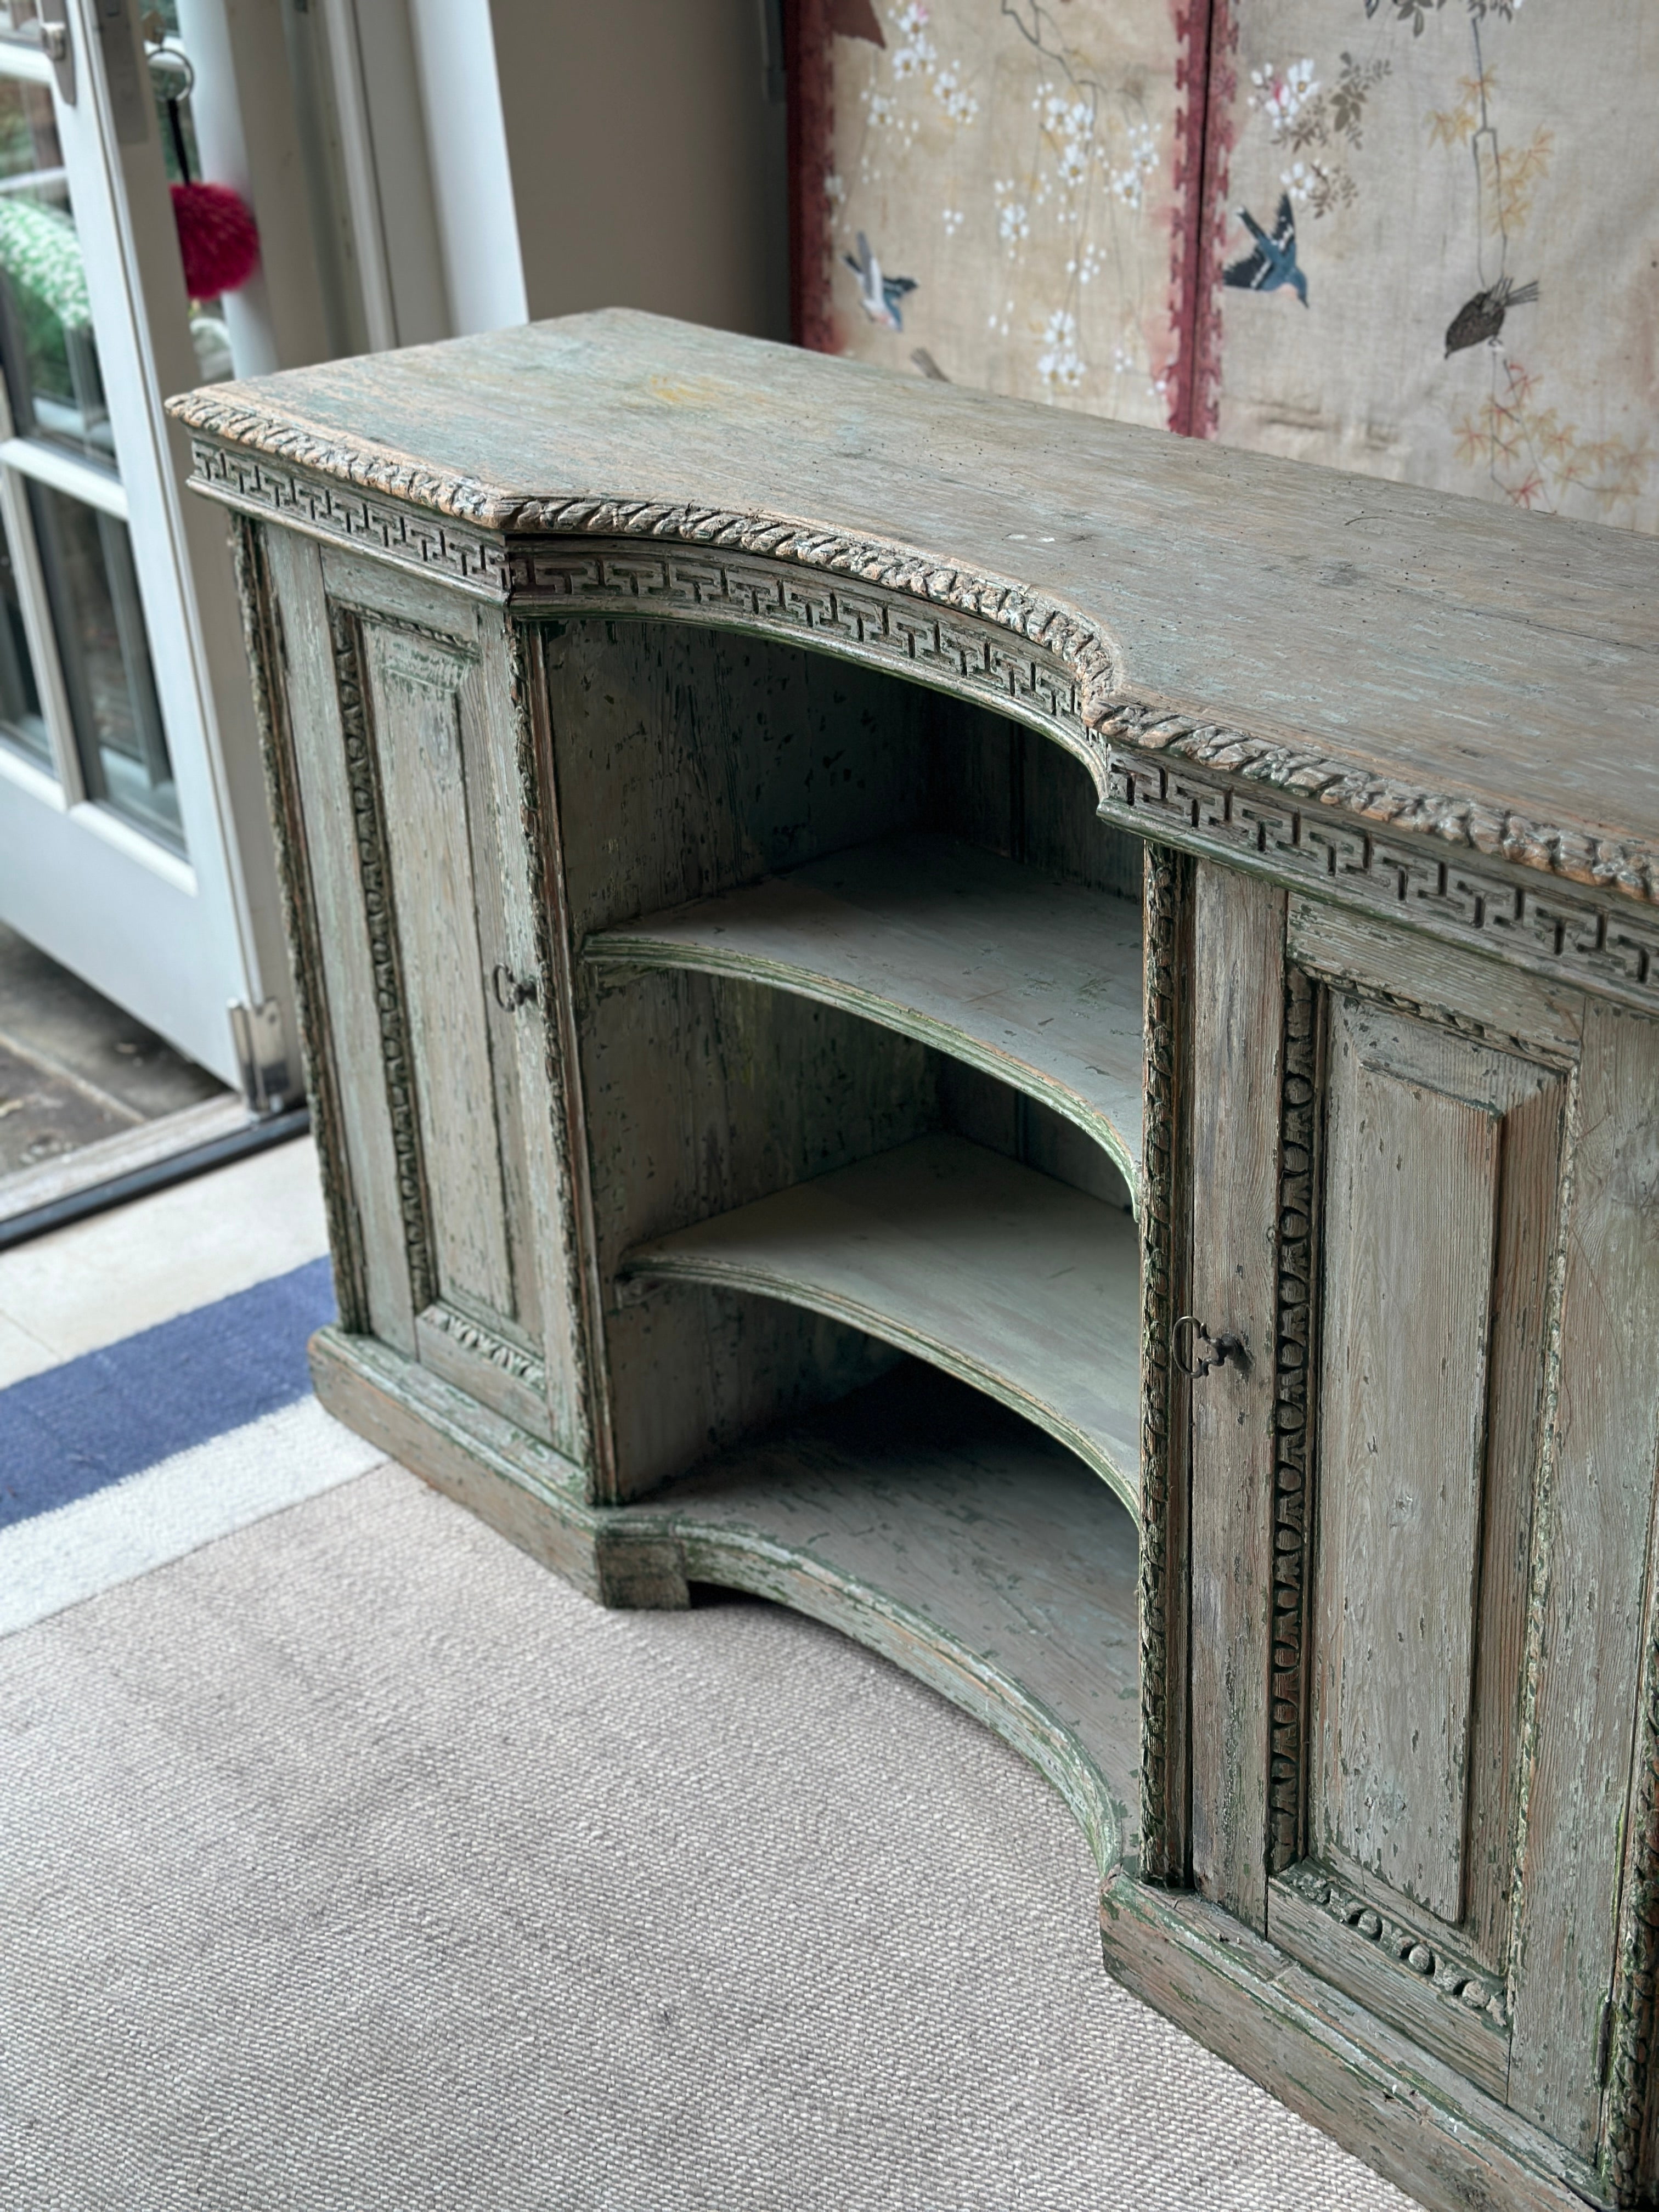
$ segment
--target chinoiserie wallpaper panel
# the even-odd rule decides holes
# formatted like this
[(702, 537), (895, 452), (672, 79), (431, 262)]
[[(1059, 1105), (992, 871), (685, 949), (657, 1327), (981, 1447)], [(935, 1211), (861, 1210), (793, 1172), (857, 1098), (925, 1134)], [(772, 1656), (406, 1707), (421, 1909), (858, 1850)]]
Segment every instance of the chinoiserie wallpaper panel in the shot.
[(796, 0), (797, 316), (804, 342), (893, 367), (1362, 471), (1649, 531), (1659, 529), (1659, 11), (1656, 0)]
[(1169, 379), (1179, 349), (1170, 291), (1179, 43), (1171, 12), (1158, 0), (1066, 0), (1023, 9), (987, 0), (874, 0), (836, 9), (829, 173), (830, 297), (836, 350), (1002, 392), (1161, 426), (1169, 417)]

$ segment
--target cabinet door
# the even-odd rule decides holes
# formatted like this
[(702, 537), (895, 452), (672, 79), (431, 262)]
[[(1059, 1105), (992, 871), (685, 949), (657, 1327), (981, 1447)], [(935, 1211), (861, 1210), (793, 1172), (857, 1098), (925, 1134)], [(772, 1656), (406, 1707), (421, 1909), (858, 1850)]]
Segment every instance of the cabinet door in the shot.
[(1659, 1320), (1659, 1024), (1399, 929), (1259, 886), (1230, 886), (1194, 870), (1194, 971), (1227, 982), (1194, 999), (1188, 1042), (1193, 1314), (1212, 1335), (1241, 1339), (1243, 1352), (1191, 1382), (1191, 1869), (1195, 1886), (1582, 2156), (1595, 2155), (1601, 2122), (1659, 1401), (1651, 1346)]
[(332, 1001), (344, 1146), (368, 1328), (475, 1398), (576, 1458), (582, 1457), (565, 1236), (558, 1212), (543, 1012), (549, 994), (535, 952), (533, 863), (523, 834), (509, 637), (499, 613), (384, 568), (279, 535), (270, 550), (284, 619), (297, 774), (317, 915), (321, 981)]

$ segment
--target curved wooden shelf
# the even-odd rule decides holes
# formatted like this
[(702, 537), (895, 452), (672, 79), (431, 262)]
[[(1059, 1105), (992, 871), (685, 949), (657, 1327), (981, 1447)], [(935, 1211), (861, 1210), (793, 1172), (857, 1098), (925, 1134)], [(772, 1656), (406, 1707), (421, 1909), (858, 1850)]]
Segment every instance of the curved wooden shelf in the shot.
[(887, 1657), (994, 1729), (1046, 1777), (1079, 1820), (1103, 1876), (1135, 1851), (1139, 1817), (1138, 1523), (1070, 1451), (975, 1390), (914, 1361), (828, 1407), (734, 1447), (644, 1498), (613, 1507), (586, 1504), (568, 1462), (425, 1368), (374, 1340), (327, 1328), (313, 1339), (310, 1355), (322, 1403), (550, 1567), (607, 1603), (684, 1605), (690, 1582), (741, 1589), (810, 1615)]
[(677, 1277), (786, 1299), (847, 1322), (976, 1386), (1060, 1439), (1139, 1514), (1139, 1246), (1127, 1214), (956, 1135), (931, 1135), (635, 1249), (623, 1263), (625, 1275)]
[(1107, 1149), (1138, 1200), (1142, 1108), (1142, 925), (1135, 902), (1054, 878), (952, 838), (913, 832), (862, 845), (738, 891), (659, 913), (589, 936), (583, 954), (592, 961), (686, 968), (748, 977), (841, 1006), (966, 1060), (1054, 1108)]
[(995, 1729), (1054, 1786), (1080, 1823), (1103, 1875), (1134, 1846), (1140, 1810), (1137, 1523), (1067, 1450), (947, 1376), (909, 1365), (781, 1433), (747, 1443), (616, 1518), (673, 1531), (689, 1579), (740, 1588), (809, 1613), (882, 1653)]

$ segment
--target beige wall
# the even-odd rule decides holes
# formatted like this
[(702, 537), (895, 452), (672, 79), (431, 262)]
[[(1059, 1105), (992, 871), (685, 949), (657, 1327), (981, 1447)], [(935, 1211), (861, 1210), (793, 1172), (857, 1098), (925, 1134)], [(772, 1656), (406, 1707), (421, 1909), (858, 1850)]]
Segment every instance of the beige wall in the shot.
[(763, 0), (491, 0), (497, 64), (530, 318), (625, 304), (747, 333), (788, 337), (784, 104), (768, 98)]

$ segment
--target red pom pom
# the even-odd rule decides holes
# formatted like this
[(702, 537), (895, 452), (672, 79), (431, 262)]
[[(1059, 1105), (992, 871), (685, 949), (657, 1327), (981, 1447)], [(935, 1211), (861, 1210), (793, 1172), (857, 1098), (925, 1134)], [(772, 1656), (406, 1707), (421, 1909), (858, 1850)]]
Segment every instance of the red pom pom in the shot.
[(258, 237), (254, 216), (237, 193), (230, 187), (210, 183), (173, 184), (171, 189), (187, 292), (192, 301), (210, 299), (238, 288), (252, 275), (258, 261)]

